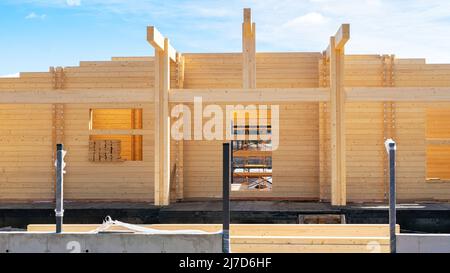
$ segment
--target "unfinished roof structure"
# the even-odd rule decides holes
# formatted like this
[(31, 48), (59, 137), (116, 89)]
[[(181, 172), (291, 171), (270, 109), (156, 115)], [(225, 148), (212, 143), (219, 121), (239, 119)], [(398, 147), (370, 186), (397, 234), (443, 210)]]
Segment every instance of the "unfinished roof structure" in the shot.
[[(256, 30), (249, 9), (245, 9), (242, 29), (243, 53), (178, 53), (155, 27), (147, 27), (147, 39), (155, 52), (154, 57), (113, 57), (111, 61), (82, 61), (78, 67), (53, 67), (47, 72), (20, 73), (20, 78), (0, 78), (0, 202), (54, 201), (54, 163), (56, 143), (64, 143), (66, 151), (65, 200), (85, 202), (92, 201), (153, 202), (157, 205), (167, 205), (172, 200), (184, 200), (221, 198), (222, 168), (222, 140), (193, 139), (175, 140), (169, 130), (175, 119), (170, 113), (180, 102), (192, 108), (195, 97), (201, 97), (204, 105), (215, 104), (225, 108), (227, 104), (278, 105), (279, 143), (277, 149), (271, 149), (271, 143), (244, 141), (238, 142), (234, 150), (236, 187), (231, 198), (239, 199), (316, 200), (331, 201), (333, 205), (344, 205), (348, 202), (385, 201), (387, 197), (389, 176), (384, 141), (391, 137), (398, 143), (397, 174), (397, 192), (399, 200), (450, 200), (450, 64), (427, 64), (424, 59), (400, 59), (390, 55), (348, 55), (344, 53), (350, 34), (350, 26), (344, 23), (330, 39), (328, 49), (316, 52), (256, 52), (255, 42)], [(271, 127), (270, 118), (266, 119), (259, 127)], [(246, 124), (242, 129), (247, 136), (251, 128)]]

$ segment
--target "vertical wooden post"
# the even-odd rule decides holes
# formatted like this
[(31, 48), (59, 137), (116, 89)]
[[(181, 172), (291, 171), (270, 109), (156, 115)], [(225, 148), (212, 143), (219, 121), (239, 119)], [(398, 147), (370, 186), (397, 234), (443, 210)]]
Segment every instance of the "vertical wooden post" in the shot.
[(176, 50), (170, 44), (168, 39), (163, 37), (159, 31), (153, 26), (147, 27), (147, 40), (155, 49), (155, 57), (154, 61), (155, 67), (154, 101), (155, 117), (154, 134), (155, 138), (154, 155), (154, 181), (155, 205), (159, 206), (168, 205), (170, 201), (170, 138), (169, 92), (170, 86), (170, 61), (176, 61)]
[(331, 125), (331, 199), (332, 205), (336, 205), (341, 206), (346, 205), (346, 151), (345, 128), (345, 104), (344, 81), (344, 46), (349, 37), (349, 25), (342, 25), (337, 34), (330, 38), (330, 87)]
[(155, 168), (155, 205), (160, 206), (169, 204), (170, 178), (170, 130), (169, 103), (168, 96), (170, 85), (170, 70), (169, 47), (169, 41), (166, 37), (164, 40), (164, 49), (162, 50), (155, 48), (155, 100), (154, 104), (155, 108), (155, 150), (154, 154)]
[[(177, 146), (176, 157), (176, 200), (182, 200), (184, 196), (184, 140), (180, 140), (176, 142)], [(184, 57), (181, 53), (177, 53), (177, 88), (182, 89), (184, 86)]]
[[(329, 106), (327, 102), (320, 102), (318, 107), (319, 111), (319, 198), (321, 201), (329, 199), (330, 194), (329, 185), (329, 177), (330, 179), (329, 170), (329, 163), (330, 159), (329, 154), (329, 135), (330, 131), (329, 112)], [(322, 58), (319, 62), (319, 87), (329, 87), (329, 59), (328, 61), (325, 51), (322, 55)]]
[[(58, 104), (52, 104), (52, 162), (56, 161), (57, 154), (57, 150), (56, 148), (58, 143), (64, 143), (64, 128), (65, 124), (64, 119), (64, 111), (65, 105), (60, 103)], [(52, 75), (53, 89), (64, 89), (64, 68), (60, 67), (55, 68), (51, 66), (49, 70)], [(57, 184), (56, 178), (56, 173), (55, 172), (53, 176), (54, 178), (54, 189), (56, 193)], [(52, 167), (52, 172), (56, 171)]]
[(345, 127), (345, 101), (344, 78), (344, 47), (350, 36), (350, 28), (349, 24), (342, 24), (335, 36), (330, 37), (330, 43), (326, 54), (329, 59), (330, 71), (330, 124), (331, 164), (331, 204), (341, 206), (346, 205), (346, 150)]
[[(395, 102), (391, 101), (382, 101), (383, 111), (383, 142), (389, 139), (395, 139)], [(394, 78), (394, 65), (395, 55), (381, 55), (382, 67), (382, 86), (387, 87), (395, 87)], [(388, 163), (388, 157), (382, 155), (382, 162), (384, 177), (383, 185), (384, 191), (384, 199), (386, 200), (388, 197), (389, 180)]]
[(251, 8), (244, 8), (244, 21), (242, 25), (242, 37), (243, 59), (243, 67), (242, 65), (243, 73), (243, 88), (256, 88), (256, 44), (255, 40), (256, 34), (256, 25), (252, 22), (251, 15)]

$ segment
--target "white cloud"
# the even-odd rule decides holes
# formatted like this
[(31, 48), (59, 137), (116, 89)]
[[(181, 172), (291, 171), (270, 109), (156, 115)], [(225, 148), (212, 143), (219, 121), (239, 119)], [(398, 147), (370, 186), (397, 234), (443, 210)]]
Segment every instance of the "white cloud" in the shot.
[(0, 75), (0, 78), (16, 78), (20, 77), (20, 73), (13, 73), (15, 74)]
[(316, 12), (311, 12), (301, 16), (297, 17), (283, 24), (283, 27), (297, 27), (302, 26), (319, 25), (327, 23), (330, 20), (321, 14)]
[(70, 6), (80, 6), (81, 4), (81, 0), (66, 0), (67, 5)]
[(450, 46), (450, 36), (442, 33), (450, 33), (450, 18), (448, 14), (450, 7), (450, 1), (437, 0), (417, 1), (358, 0), (342, 0), (338, 1), (326, 0), (295, 1), (291, 0), (278, 0), (281, 6), (276, 10), (267, 9), (270, 4), (263, 1), (253, 11), (257, 19), (257, 49), (264, 51), (282, 51), (286, 50), (301, 51), (320, 51), (325, 49), (328, 44), (329, 37), (334, 34), (342, 23), (351, 23), (351, 37), (346, 47), (346, 54), (394, 54), (399, 58), (426, 58), (428, 63), (450, 63), (450, 56), (447, 51)]
[(41, 14), (41, 15), (34, 13), (36, 12), (32, 12), (28, 14), (25, 18), (26, 19), (44, 19), (46, 18), (46, 14)]

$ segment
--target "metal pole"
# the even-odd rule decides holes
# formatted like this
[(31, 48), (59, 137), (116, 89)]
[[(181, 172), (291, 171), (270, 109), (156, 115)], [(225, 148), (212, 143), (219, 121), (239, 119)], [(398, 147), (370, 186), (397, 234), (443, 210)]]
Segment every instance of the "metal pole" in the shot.
[(223, 253), (230, 253), (230, 192), (231, 170), (231, 158), (232, 154), (231, 151), (232, 147), (230, 147), (230, 143), (223, 143), (223, 233), (222, 237)]
[(63, 144), (57, 144), (56, 164), (56, 207), (55, 211), (56, 219), (56, 233), (62, 233), (63, 217), (64, 213), (63, 204), (63, 172), (64, 164), (63, 160), (64, 156)]
[(395, 165), (396, 157), (396, 143), (392, 139), (388, 139), (385, 143), (386, 149), (388, 153), (389, 157), (389, 171), (390, 175), (389, 198), (389, 217), (390, 239), (390, 249), (391, 253), (396, 253), (396, 176), (395, 171), (396, 163)]
[(234, 181), (234, 155), (233, 157), (234, 146), (235, 144), (233, 140), (231, 140), (230, 143), (230, 175), (230, 188)]

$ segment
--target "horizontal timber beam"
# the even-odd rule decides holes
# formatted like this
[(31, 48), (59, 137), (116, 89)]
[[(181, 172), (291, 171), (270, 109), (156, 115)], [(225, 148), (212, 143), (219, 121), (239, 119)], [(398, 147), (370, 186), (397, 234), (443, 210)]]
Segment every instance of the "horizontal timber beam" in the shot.
[(153, 101), (153, 89), (87, 89), (61, 90), (50, 89), (46, 90), (31, 90), (9, 91), (4, 91), (0, 92), (0, 104), (16, 104), (20, 103), (29, 104), (66, 103), (120, 103), (149, 102)]
[(135, 129), (125, 129), (121, 130), (117, 129), (113, 130), (103, 129), (92, 129), (94, 130), (90, 130), (89, 133), (91, 135), (147, 135), (153, 133), (153, 130)]
[(329, 89), (325, 88), (274, 88), (254, 89), (248, 88), (246, 89), (171, 89), (169, 93), (169, 99), (171, 103), (193, 102), (195, 97), (202, 97), (203, 102), (210, 102), (251, 103), (281, 103), (304, 102), (308, 102), (329, 101)]
[[(270, 102), (279, 103), (312, 102), (329, 101), (329, 88), (268, 88), (246, 89), (169, 89), (169, 103), (188, 103), (193, 102), (194, 97), (202, 97), (204, 102), (257, 103), (266, 103)], [(154, 88), (144, 88), (142, 89), (76, 89), (56, 90), (52, 89), (42, 90), (28, 90), (6, 91), (0, 92), (0, 104), (41, 104), (64, 103), (142, 103), (154, 101)], [(431, 102), (450, 101), (450, 87), (345, 87), (346, 101), (360, 101), (369, 102), (392, 101)]]
[(371, 101), (375, 102), (384, 101), (396, 101), (433, 102), (450, 101), (450, 87), (350, 87), (345, 88), (347, 101)]

